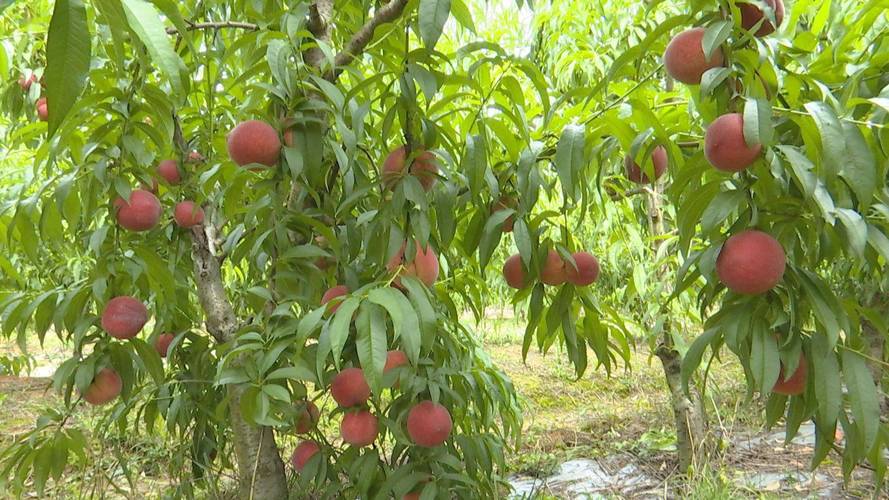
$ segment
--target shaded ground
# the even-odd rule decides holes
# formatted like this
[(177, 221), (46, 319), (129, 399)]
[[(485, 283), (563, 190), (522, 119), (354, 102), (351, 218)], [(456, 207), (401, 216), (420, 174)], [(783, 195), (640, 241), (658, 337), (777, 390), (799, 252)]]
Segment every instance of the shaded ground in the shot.
[[(569, 362), (555, 350), (545, 357), (533, 350), (524, 364), (517, 324), (509, 320), (486, 323), (480, 330), (486, 332), (487, 348), (493, 360), (512, 378), (525, 406), (525, 431), (520, 450), (507, 458), (517, 498), (813, 498), (858, 498), (872, 494), (870, 472), (860, 469), (845, 490), (838, 464), (829, 463), (814, 474), (808, 471), (813, 442), (811, 426), (804, 426), (793, 443), (785, 448), (783, 429), (761, 430), (760, 403), (743, 401), (746, 388), (740, 368), (729, 360), (712, 368), (706, 399), (711, 408), (711, 424), (723, 443), (722, 452), (690, 479), (679, 475), (674, 461), (675, 437), (660, 364), (640, 346), (630, 367), (619, 367), (608, 378), (604, 370), (591, 369), (578, 381)], [(47, 498), (94, 498), (94, 491), (105, 491), (104, 498), (159, 498), (164, 490), (168, 453), (160, 436), (134, 436), (121, 443), (95, 443), (89, 453), (97, 459), (91, 470), (71, 471)], [(23, 378), (0, 376), (0, 447), (31, 428), (44, 405), (59, 405), (58, 398), (47, 390), (50, 380), (44, 377)], [(44, 351), (34, 348), (36, 362), (32, 366), (41, 375), (48, 375), (67, 355), (57, 342)], [(138, 493), (132, 493), (114, 456), (122, 452), (137, 463), (132, 468)], [(78, 411), (72, 419), (89, 429), (98, 424), (90, 410)], [(106, 485), (111, 479), (123, 487), (116, 493)], [(0, 347), (0, 353), (11, 352), (10, 346)]]

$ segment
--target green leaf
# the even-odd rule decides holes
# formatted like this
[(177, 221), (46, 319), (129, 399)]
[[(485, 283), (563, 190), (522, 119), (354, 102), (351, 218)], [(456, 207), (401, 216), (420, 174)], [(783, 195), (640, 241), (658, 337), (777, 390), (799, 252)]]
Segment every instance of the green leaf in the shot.
[(827, 104), (820, 102), (809, 102), (805, 106), (813, 118), (820, 133), (822, 149), (824, 154), (823, 162), (830, 177), (835, 176), (839, 171), (846, 159), (845, 137), (842, 125), (834, 112)]
[(7, 8), (12, 5), (15, 1), (16, 0), (0, 0), (0, 15)]
[(157, 351), (153, 346), (149, 346), (146, 342), (138, 338), (133, 338), (131, 342), (138, 354), (141, 361), (145, 366), (149, 374), (157, 385), (163, 384), (164, 379), (164, 373), (162, 361)]
[(291, 380), (311, 382), (315, 380), (314, 374), (309, 367), (299, 363), (298, 365), (279, 368), (268, 374), (265, 380), (273, 380), (286, 379)]
[(568, 125), (564, 129), (557, 145), (554, 161), (562, 187), (563, 193), (566, 199), (576, 200), (576, 185), (577, 177), (582, 168), (584, 159), (583, 154), (585, 138), (585, 128), (578, 125)]
[(514, 226), (513, 236), (517, 248), (524, 264), (526, 268), (530, 268), (530, 266), (532, 255), (532, 248), (531, 239), (527, 225), (523, 219), (516, 219)]
[(771, 119), (771, 108), (768, 102), (762, 99), (747, 99), (743, 111), (743, 131), (746, 144), (761, 144), (766, 147), (772, 142), (773, 126)]
[(731, 190), (718, 193), (705, 209), (701, 223), (701, 228), (704, 233), (708, 233), (717, 227), (726, 220), (729, 215), (737, 208), (741, 201), (745, 198), (745, 194), (740, 190)]
[(360, 299), (356, 297), (350, 297), (342, 302), (336, 312), (330, 324), (330, 339), (331, 351), (334, 357), (334, 362), (337, 369), (339, 369), (341, 360), (342, 352), (349, 337), (353, 314), (360, 304)]
[(753, 321), (751, 327), (752, 343), (750, 357), (750, 367), (756, 386), (762, 394), (767, 394), (778, 380), (780, 368), (779, 354), (776, 340), (764, 325), (762, 321)]
[(719, 333), (719, 329), (715, 328), (711, 328), (700, 335), (692, 342), (682, 359), (681, 368), (681, 378), (684, 392), (688, 393), (688, 383), (692, 375), (700, 364), (704, 353), (706, 349), (713, 341)]
[(310, 313), (302, 317), (299, 322), (297, 328), (297, 336), (302, 339), (306, 338), (317, 329), (327, 309), (326, 305), (317, 308)]
[(87, 24), (86, 10), (82, 0), (58, 0), (55, 4), (47, 38), (47, 67), (45, 72), (47, 89), (47, 107), (49, 114), (49, 134), (53, 135), (83, 90), (90, 67), (91, 51), (91, 37)]
[(812, 361), (814, 376), (814, 390), (817, 401), (817, 414), (821, 425), (831, 426), (835, 423), (840, 411), (842, 400), (842, 392), (839, 366), (834, 351), (825, 335), (813, 335), (811, 345)]
[(870, 371), (863, 357), (857, 352), (845, 349), (842, 353), (843, 376), (846, 386), (852, 412), (857, 427), (861, 429), (865, 446), (865, 450), (869, 451), (875, 442), (880, 425), (880, 406), (878, 400), (876, 387)]
[(479, 259), (480, 267), (484, 270), (487, 266), (490, 259), (499, 244), (503, 233), (502, 226), (505, 220), (514, 214), (514, 210), (509, 209), (495, 211), (488, 219), (484, 227), (481, 240), (479, 246)]
[(273, 77), (277, 83), (285, 89), (290, 89), (290, 84), (289, 73), (287, 69), (289, 54), (290, 56), (290, 45), (282, 40), (273, 40), (268, 43), (267, 50), (267, 61)]
[(732, 32), (733, 26), (732, 21), (725, 20), (713, 23), (706, 29), (702, 40), (702, 47), (706, 60), (710, 60), (712, 55), (717, 49), (722, 44), (726, 41)]
[(157, 9), (151, 4), (143, 0), (122, 0), (125, 13), (131, 30), (143, 43), (157, 66), (166, 76), (169, 80), (174, 93), (178, 97), (185, 97), (185, 85), (181, 75), (184, 64), (174, 49), (169, 36), (166, 32)]
[(840, 326), (837, 319), (842, 313), (842, 309), (834, 297), (816, 274), (801, 269), (799, 273), (799, 279), (804, 295), (811, 307), (817, 320), (825, 328), (820, 332), (826, 335), (829, 349), (833, 349), (839, 336)]
[(701, 81), (700, 92), (703, 97), (711, 94), (713, 90), (730, 76), (732, 72), (731, 68), (723, 67), (718, 67), (707, 70), (702, 76)]
[(864, 256), (864, 251), (867, 244), (868, 236), (867, 224), (859, 213), (853, 210), (844, 208), (840, 208), (836, 210), (837, 217), (843, 225), (846, 231), (847, 240), (854, 253), (862, 260)]
[(419, 358), (419, 353), (421, 344), (420, 327), (416, 312), (405, 296), (401, 292), (389, 287), (371, 290), (368, 296), (368, 300), (383, 307), (392, 319), (396, 339), (400, 338), (405, 351), (412, 363), (416, 363)]
[(388, 348), (387, 341), (387, 328), (383, 309), (372, 303), (366, 302), (362, 304), (362, 310), (359, 314), (357, 333), (356, 347), (361, 367), (374, 394), (379, 394), (382, 389), (382, 374), (386, 361)]
[(431, 303), (427, 294), (427, 289), (423, 283), (416, 278), (403, 276), (401, 279), (402, 284), (408, 291), (408, 295), (411, 303), (418, 314), (422, 331), (427, 335), (433, 334), (436, 323), (436, 315)]
[(262, 385), (262, 392), (266, 394), (271, 398), (279, 401), (286, 402), (290, 402), (290, 394), (288, 390), (284, 387), (276, 384), (271, 384), (267, 385)]
[(884, 261), (889, 262), (889, 238), (877, 227), (872, 225), (868, 225), (868, 241), (875, 250), (883, 257)]
[(845, 140), (845, 146), (846, 154), (839, 172), (855, 193), (860, 204), (865, 207), (869, 206), (875, 192), (877, 184), (877, 164), (873, 153), (857, 125), (847, 122), (842, 124)]
[(461, 166), (463, 172), (467, 175), (470, 191), (473, 196), (479, 196), (483, 188), (485, 173), (487, 169), (487, 161), (486, 146), (482, 137), (477, 135), (467, 137), (465, 145), (465, 154)]
[(814, 196), (817, 180), (815, 176), (812, 172), (814, 170), (814, 166), (810, 160), (795, 147), (786, 145), (779, 145), (777, 148), (791, 164), (791, 169), (799, 185), (800, 190), (808, 197)]
[(442, 33), (445, 24), (450, 14), (451, 4), (451, 0), (421, 0), (418, 12), (418, 19), (420, 35), (427, 48), (433, 49), (437, 43)]

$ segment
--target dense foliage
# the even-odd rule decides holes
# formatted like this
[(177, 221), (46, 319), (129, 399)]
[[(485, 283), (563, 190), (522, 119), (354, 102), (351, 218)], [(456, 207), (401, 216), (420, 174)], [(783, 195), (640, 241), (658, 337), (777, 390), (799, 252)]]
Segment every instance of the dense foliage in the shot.
[[(422, 490), (422, 496), (500, 496), (503, 455), (521, 434), (520, 410), (511, 383), (484, 355), (464, 312), (482, 318), (488, 304), (510, 299), (527, 317), (524, 350), (563, 348), (581, 378), (592, 364), (608, 371), (629, 357), (636, 337), (682, 354), (682, 383), (693, 382), (698, 366), (727, 346), (744, 366), (751, 392), (764, 395), (768, 423), (785, 418), (789, 437), (809, 417), (819, 429), (815, 466), (838, 446), (846, 472), (867, 461), (882, 478), (889, 431), (880, 419), (882, 352), (871, 347), (887, 335), (883, 267), (889, 259), (889, 192), (886, 188), (889, 39), (887, 1), (791, 2), (775, 34), (744, 28), (738, 1), (643, 2), (565, 0), (537, 6), (451, 1), (180, 2), (133, 0), (61, 0), (29, 4), (0, 1), (2, 99), (3, 173), (0, 213), (0, 316), (4, 336), (58, 335), (73, 351), (52, 379), (65, 400), (3, 454), (2, 477), (16, 492), (31, 483), (37, 491), (83, 456), (85, 432), (67, 421), (105, 368), (120, 373), (120, 396), (106, 407), (109, 425), (89, 432), (158, 432), (187, 452), (176, 470), (178, 494), (191, 495), (215, 481), (219, 465), (239, 468), (240, 491), (272, 498), (310, 400), (321, 409), (322, 428), (356, 413), (329, 400), (330, 383), (344, 368), (359, 367), (372, 394), (366, 406), (379, 420), (380, 436), (372, 447), (350, 446), (310, 429), (321, 453), (288, 478), (290, 494), (387, 498)], [(725, 240), (750, 228), (772, 235), (787, 259), (777, 283), (747, 294), (716, 268)], [(665, 72), (663, 55), (673, 36), (696, 25), (702, 27), (698, 50), (723, 57), (693, 85), (678, 83)], [(742, 118), (742, 145), (762, 145), (749, 167), (726, 173), (706, 145), (709, 125), (730, 112)], [(410, 409), (430, 398), (447, 409), (455, 427), (443, 446), (424, 448), (411, 433)], [(101, 318), (110, 299), (130, 295), (147, 306), (149, 322), (139, 335), (114, 335)], [(593, 286), (545, 285), (550, 258), (572, 269), (584, 249), (598, 256), (603, 275)], [(265, 121), (285, 144), (264, 169), (249, 159), (261, 135), (232, 146), (233, 128), (246, 120)], [(146, 231), (129, 231), (120, 210), (140, 189), (157, 192), (164, 215)], [(658, 155), (666, 155), (666, 180), (649, 186), (631, 183), (624, 167), (637, 161), (646, 176), (658, 174)], [(516, 293), (497, 276), (505, 259), (515, 252), (524, 275)], [(802, 363), (809, 369), (803, 392), (789, 396), (774, 388)], [(390, 152), (402, 147), (413, 176), (390, 168)], [(384, 370), (389, 350), (405, 353), (409, 363), (391, 372)], [(202, 207), (203, 223), (183, 228), (196, 209), (174, 207), (184, 200)], [(326, 290), (346, 286), (336, 303), (322, 304)], [(176, 170), (158, 173), (163, 160), (175, 160)], [(517, 35), (519, 24), (535, 32), (533, 39)], [(431, 247), (436, 273), (422, 262)], [(835, 444), (837, 424), (846, 440)]]

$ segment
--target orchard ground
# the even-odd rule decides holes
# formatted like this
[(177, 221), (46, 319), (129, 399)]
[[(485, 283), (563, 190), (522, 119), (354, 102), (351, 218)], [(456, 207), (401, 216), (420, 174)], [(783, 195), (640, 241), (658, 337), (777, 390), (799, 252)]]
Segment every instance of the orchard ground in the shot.
[[(733, 356), (713, 363), (706, 398), (721, 450), (713, 460), (690, 480), (680, 476), (676, 463), (672, 416), (659, 362), (639, 343), (630, 367), (618, 367), (609, 379), (602, 369), (591, 371), (575, 382), (573, 368), (563, 354), (555, 351), (545, 357), (532, 349), (525, 364), (522, 359), (523, 318), (515, 318), (509, 309), (488, 309), (487, 319), (476, 329), (484, 339), (486, 353), (513, 379), (524, 404), (525, 428), (521, 449), (507, 457), (510, 479), (527, 494), (523, 498), (589, 498), (579, 493), (586, 492), (594, 498), (857, 498), (871, 496), (873, 480), (867, 470), (858, 470), (844, 490), (839, 462), (830, 462), (813, 473), (808, 470), (813, 444), (804, 424), (799, 437), (789, 446), (783, 446), (783, 428), (762, 429), (761, 402), (747, 403), (743, 372)], [(179, 451), (168, 448), (158, 435), (111, 432), (105, 439), (92, 439), (88, 453), (94, 466), (86, 470), (70, 470), (61, 485), (52, 485), (48, 498), (135, 498), (160, 498), (170, 483), (170, 458)], [(31, 376), (0, 376), (0, 446), (6, 446), (14, 437), (31, 429), (41, 410), (47, 405), (59, 407), (61, 403), (48, 387), (53, 369), (66, 358), (67, 349), (50, 333), (43, 348), (34, 340), (31, 346)], [(82, 404), (72, 418), (88, 429), (102, 429), (101, 412)], [(220, 498), (234, 498), (235, 478), (234, 470), (215, 470)], [(331, 438), (338, 436), (338, 422), (322, 418), (320, 426)], [(13, 342), (0, 343), (0, 356), (15, 356), (18, 352)], [(287, 452), (296, 444), (292, 437), (282, 437)], [(324, 402), (322, 413), (336, 405), (329, 397)], [(129, 467), (122, 469), (118, 457), (126, 457)]]

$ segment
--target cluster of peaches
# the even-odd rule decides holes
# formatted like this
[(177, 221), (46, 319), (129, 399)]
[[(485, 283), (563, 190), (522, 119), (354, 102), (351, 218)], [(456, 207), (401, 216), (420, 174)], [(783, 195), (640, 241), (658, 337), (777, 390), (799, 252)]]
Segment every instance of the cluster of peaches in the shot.
[[(367, 407), (370, 390), (361, 368), (345, 368), (334, 377), (330, 385), (330, 394), (340, 407), (345, 409), (340, 426), (342, 441), (354, 446), (370, 446), (379, 435), (379, 421)], [(273, 167), (278, 163), (282, 146), (278, 133), (271, 125), (258, 119), (239, 123), (226, 138), (229, 156), (237, 165), (254, 170)], [(449, 411), (437, 402), (425, 400), (416, 404), (409, 412), (406, 424), (408, 435), (417, 446), (434, 447), (444, 443), (450, 434), (452, 423)], [(162, 207), (156, 195), (157, 184), (156, 180), (154, 186), (133, 190), (128, 200), (117, 198), (114, 202), (117, 222), (122, 228), (132, 231), (147, 231), (157, 226), (162, 214)], [(117, 296), (108, 302), (101, 316), (102, 327), (111, 336), (120, 339), (130, 339), (137, 335), (148, 320), (148, 311), (143, 303), (131, 296)], [(420, 149), (408, 169), (406, 147), (400, 147), (391, 152), (383, 163), (382, 181), (385, 188), (392, 189), (404, 175), (414, 175), (426, 191), (430, 190), (436, 180), (438, 167), (431, 153)], [(430, 245), (423, 246), (417, 242), (406, 256), (407, 242), (387, 263), (387, 271), (397, 273), (392, 284), (400, 286), (400, 276), (412, 276), (432, 287), (439, 274), (438, 257)], [(104, 404), (116, 398), (122, 390), (122, 380), (113, 368), (102, 368), (83, 394), (85, 400), (93, 404)], [(180, 227), (189, 228), (202, 224), (204, 219), (203, 209), (190, 200), (177, 203), (173, 217)], [(314, 402), (306, 400), (299, 404), (296, 432), (305, 435), (314, 427), (321, 414)], [(315, 440), (306, 440), (299, 444), (291, 458), (296, 470), (301, 470), (312, 456), (321, 450)], [(170, 185), (177, 185), (183, 180), (176, 160), (164, 160), (157, 167), (157, 176)], [(339, 285), (327, 291), (321, 299), (332, 314), (339, 306), (338, 300), (349, 293), (347, 286)], [(404, 369), (409, 363), (404, 351), (393, 350), (388, 353), (384, 373), (397, 368)], [(175, 336), (165, 332), (154, 341), (158, 352), (163, 358)], [(289, 130), (283, 134), (283, 143), (292, 147), (293, 137)], [(188, 157), (194, 161), (203, 161), (199, 155)]]
[[(786, 265), (786, 257), (783, 247), (774, 237), (763, 231), (748, 229), (731, 236), (724, 242), (716, 261), (717, 278), (732, 292), (744, 295), (759, 295), (771, 290), (782, 280)], [(762, 144), (748, 144), (744, 136), (744, 121), (742, 113), (722, 114), (707, 127), (704, 142), (705, 157), (715, 169), (729, 173), (739, 172), (753, 165), (762, 153)], [(664, 63), (667, 73), (676, 80), (691, 85), (700, 84), (704, 73), (711, 69), (723, 66), (726, 58), (721, 48), (715, 48), (708, 58), (704, 52), (703, 41), (707, 29), (698, 27), (684, 31), (674, 37), (668, 45), (664, 55)], [(758, 6), (750, 3), (738, 3), (742, 27), (748, 31), (755, 29), (754, 36), (762, 37), (773, 33), (783, 20), (785, 12), (783, 0), (764, 0), (770, 10), (771, 17)], [(802, 353), (796, 371), (786, 379), (782, 362), (779, 378), (772, 391), (783, 395), (798, 395), (804, 391), (807, 374), (807, 361)], [(656, 176), (666, 170), (666, 152), (660, 145), (652, 154)]]

